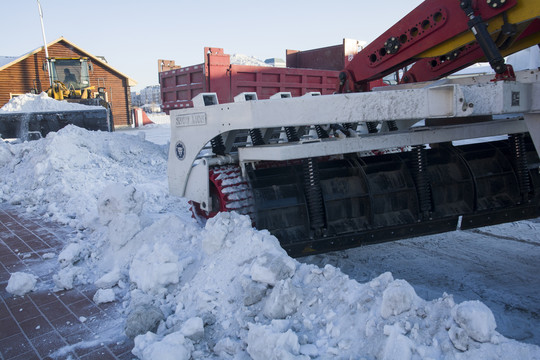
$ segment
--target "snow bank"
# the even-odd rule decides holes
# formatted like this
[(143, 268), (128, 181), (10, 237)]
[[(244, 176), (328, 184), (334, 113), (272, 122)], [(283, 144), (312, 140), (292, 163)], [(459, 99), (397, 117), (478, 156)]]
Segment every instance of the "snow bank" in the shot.
[(124, 185), (135, 184), (141, 193), (149, 192), (151, 196), (146, 199), (146, 205), (156, 210), (168, 204), (161, 199), (168, 196), (165, 174), (167, 157), (167, 148), (143, 141), (135, 137), (122, 134), (96, 132), (92, 132), (70, 125), (56, 133), (50, 133), (46, 139), (19, 144), (0, 143), (0, 158), (2, 181), (0, 185), (0, 201), (23, 205), (28, 212), (41, 214), (46, 218), (80, 228), (88, 227), (98, 216), (97, 200), (107, 186), (117, 184)]
[(40, 93), (42, 94), (36, 95), (28, 93), (23, 95), (12, 98), (10, 101), (0, 108), (0, 112), (39, 112), (79, 110), (102, 109), (100, 106), (92, 106), (55, 100), (50, 97), (44, 92)]
[(143, 137), (114, 133), (90, 132), (70, 126), (35, 142), (0, 146), (0, 174), (4, 180), (0, 189), (0, 199), (20, 204), (30, 211), (67, 224), (78, 230), (59, 255), (59, 265), (55, 280), (57, 289), (93, 282), (99, 289), (93, 298), (96, 303), (112, 301), (121, 302), (125, 311), (126, 324), (117, 332), (124, 332), (135, 339), (133, 354), (142, 359), (179, 359), (202, 358), (238, 359), (319, 359), (364, 357), (368, 359), (529, 359), (540, 358), (540, 348), (507, 339), (496, 332), (496, 324), (489, 309), (479, 302), (455, 303), (450, 294), (431, 301), (420, 299), (410, 284), (385, 273), (363, 284), (350, 279), (337, 268), (327, 265), (322, 268), (301, 263), (289, 257), (270, 233), (252, 228), (250, 219), (235, 213), (223, 213), (210, 220), (202, 227), (189, 216), (187, 200), (169, 197), (166, 182), (166, 147), (148, 143)]

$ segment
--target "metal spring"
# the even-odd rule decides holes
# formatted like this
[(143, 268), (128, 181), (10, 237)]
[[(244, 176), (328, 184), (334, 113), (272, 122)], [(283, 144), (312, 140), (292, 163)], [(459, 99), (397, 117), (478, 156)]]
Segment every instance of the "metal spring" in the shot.
[(287, 138), (289, 142), (297, 142), (300, 140), (297, 132), (295, 127), (285, 127), (285, 131)]
[(528, 171), (528, 166), (526, 154), (524, 138), (524, 133), (514, 134), (510, 135), (510, 137), (517, 175), (518, 177), (519, 185), (523, 201), (529, 200), (529, 195), (531, 191), (531, 185), (529, 176)]
[(432, 209), (431, 200), (431, 194), (430, 183), (428, 178), (427, 167), (427, 162), (426, 153), (424, 145), (418, 145), (414, 147), (414, 174), (416, 182), (420, 209), (423, 215), (427, 216)]
[(217, 155), (225, 155), (225, 145), (224, 147), (223, 139), (221, 135), (218, 135), (212, 139), (211, 140), (211, 145), (213, 153)]
[(250, 129), (249, 132), (252, 142), (252, 144), (256, 146), (263, 145), (265, 144), (260, 129)]
[(322, 194), (320, 183), (320, 178), (319, 169), (317, 161), (312, 158), (308, 158), (303, 160), (304, 183), (304, 187), (306, 199), (307, 202), (311, 228), (315, 230), (321, 229), (324, 225), (324, 212)]
[(378, 132), (377, 127), (377, 122), (367, 122), (366, 125), (369, 133), (376, 133)]
[(345, 133), (347, 137), (350, 137), (351, 135), (351, 131), (349, 130), (354, 130), (355, 126), (355, 124), (353, 123), (343, 123), (342, 125), (344, 129), (344, 133)]
[(387, 124), (389, 131), (397, 131), (398, 129), (397, 124), (395, 120), (389, 120), (391, 121), (387, 121)]
[(319, 125), (316, 125), (315, 128), (318, 138), (322, 139), (325, 138), (329, 138), (329, 136), (328, 132)]

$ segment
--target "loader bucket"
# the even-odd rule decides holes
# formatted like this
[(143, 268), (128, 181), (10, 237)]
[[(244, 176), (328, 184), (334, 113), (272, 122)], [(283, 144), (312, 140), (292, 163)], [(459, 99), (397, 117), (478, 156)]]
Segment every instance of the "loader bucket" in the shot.
[(113, 131), (114, 129), (111, 115), (109, 109), (104, 108), (100, 109), (82, 110), (22, 113), (16, 112), (11, 113), (7, 112), (0, 113), (0, 134), (3, 139), (14, 138), (18, 138), (24, 141), (38, 139), (44, 137), (51, 131), (57, 131), (70, 124), (90, 130)]

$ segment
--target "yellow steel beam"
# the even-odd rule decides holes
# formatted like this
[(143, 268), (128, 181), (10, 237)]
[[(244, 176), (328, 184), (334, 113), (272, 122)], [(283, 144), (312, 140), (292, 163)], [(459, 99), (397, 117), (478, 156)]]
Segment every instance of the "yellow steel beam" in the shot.
[[(508, 22), (517, 26), (522, 30), (535, 19), (540, 17), (540, 0), (519, 0), (515, 6), (506, 11)], [(467, 31), (436, 46), (418, 55), (419, 58), (426, 58), (440, 56), (450, 53), (452, 51), (475, 41), (474, 35), (471, 31)], [(507, 55), (533, 45), (540, 43), (540, 33), (536, 33), (519, 42), (520, 45), (513, 44), (510, 48), (503, 51), (503, 55)], [(504, 24), (503, 15), (501, 14), (488, 20), (488, 30), (492, 36), (497, 36)]]

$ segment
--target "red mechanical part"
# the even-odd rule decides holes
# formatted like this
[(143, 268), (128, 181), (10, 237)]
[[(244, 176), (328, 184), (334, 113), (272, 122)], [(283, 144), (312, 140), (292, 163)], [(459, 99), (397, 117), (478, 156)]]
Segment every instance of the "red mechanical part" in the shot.
[(427, 58), (418, 60), (403, 76), (400, 83), (408, 83), (430, 81), (436, 80), (446, 76), (462, 69), (481, 59), (484, 55), (483, 51), (477, 43), (473, 43), (458, 50), (456, 54), (451, 54), (437, 58)]
[(496, 74), (495, 78), (491, 81), (515, 81), (516, 79), (515, 73), (513, 68), (511, 64), (506, 64), (506, 71), (500, 74)]
[[(354, 58), (345, 69), (350, 73), (349, 77), (359, 83), (365, 83), (385, 76), (399, 70), (416, 61), (418, 55), (460, 34), (469, 30), (468, 25), (469, 19), (461, 8), (459, 1), (426, 0), (360, 52)], [(474, 1), (474, 8), (482, 17), (485, 22), (516, 5), (518, 0), (507, 0), (494, 8), (485, 1)]]
[(208, 219), (214, 217), (217, 213), (227, 211), (235, 211), (241, 214), (252, 215), (253, 211), (253, 198), (251, 190), (248, 184), (241, 175), (240, 167), (233, 165), (213, 167), (209, 171), (211, 206), (213, 210), (209, 212), (202, 210), (199, 203), (191, 201), (193, 215)]
[[(484, 57), (484, 54), (478, 43), (473, 44), (463, 48), (455, 58), (447, 60), (439, 58), (428, 58), (417, 61), (403, 76), (400, 83), (408, 83), (430, 81), (436, 80), (447, 76), (471, 65)], [(506, 64), (507, 69), (504, 73), (495, 75), (494, 81), (515, 80), (515, 74), (511, 64)]]

